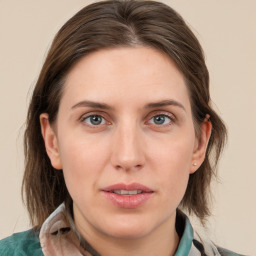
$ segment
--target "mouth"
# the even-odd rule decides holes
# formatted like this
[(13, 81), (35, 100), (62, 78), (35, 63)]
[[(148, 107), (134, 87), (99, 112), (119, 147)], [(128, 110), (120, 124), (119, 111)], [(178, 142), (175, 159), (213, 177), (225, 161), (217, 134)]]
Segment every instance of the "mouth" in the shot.
[(129, 184), (119, 183), (120, 184), (115, 184), (104, 188), (101, 190), (105, 192), (114, 193), (119, 195), (128, 196), (135, 195), (145, 193), (153, 193), (154, 191), (146, 186), (139, 183), (133, 183)]
[(117, 194), (119, 195), (126, 196), (135, 195), (143, 193), (143, 191), (141, 190), (113, 190), (109, 192)]
[(106, 198), (116, 206), (120, 208), (131, 209), (137, 208), (143, 205), (147, 200), (151, 198), (154, 192), (153, 190), (143, 185), (138, 183), (126, 184), (121, 183), (119, 184), (115, 184), (102, 189), (102, 191)]

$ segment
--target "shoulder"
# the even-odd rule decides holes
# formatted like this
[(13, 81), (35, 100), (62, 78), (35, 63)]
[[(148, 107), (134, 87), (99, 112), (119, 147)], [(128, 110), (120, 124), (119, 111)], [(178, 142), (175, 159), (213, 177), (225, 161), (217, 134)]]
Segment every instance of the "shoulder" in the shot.
[(193, 241), (193, 245), (200, 251), (202, 255), (207, 256), (245, 256), (247, 255), (240, 254), (221, 247), (219, 247), (215, 245), (211, 242), (207, 241), (199, 241), (194, 239)]
[(218, 250), (221, 256), (244, 256), (246, 255), (239, 254), (223, 248), (219, 247), (218, 246)]
[(194, 233), (194, 237), (193, 244), (201, 251), (199, 252), (203, 252), (203, 255), (212, 256), (246, 256), (246, 255), (238, 253), (236, 253), (227, 249), (221, 247), (212, 242), (207, 236), (204, 232), (201, 232), (199, 236), (198, 232), (196, 232)]
[(38, 233), (34, 231), (32, 229), (24, 232), (16, 233), (0, 241), (0, 255), (3, 256), (7, 256), (11, 255), (16, 256), (21, 255), (32, 256), (41, 256), (43, 255), (40, 244)]

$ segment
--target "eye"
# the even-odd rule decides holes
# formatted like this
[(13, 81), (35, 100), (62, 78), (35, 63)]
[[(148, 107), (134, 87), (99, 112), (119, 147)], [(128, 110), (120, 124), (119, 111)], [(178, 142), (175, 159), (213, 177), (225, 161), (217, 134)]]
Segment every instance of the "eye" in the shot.
[(98, 115), (91, 115), (87, 117), (82, 119), (82, 121), (87, 123), (88, 124), (92, 126), (97, 126), (106, 124), (106, 121), (102, 116)]
[(150, 119), (149, 122), (151, 124), (159, 125), (163, 125), (170, 124), (171, 120), (172, 122), (171, 118), (165, 115), (156, 115)]

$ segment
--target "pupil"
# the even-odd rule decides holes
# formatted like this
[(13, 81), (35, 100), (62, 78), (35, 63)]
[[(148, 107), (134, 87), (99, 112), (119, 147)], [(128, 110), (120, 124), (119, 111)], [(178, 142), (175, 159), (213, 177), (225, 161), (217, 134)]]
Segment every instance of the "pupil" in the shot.
[(163, 124), (165, 121), (165, 117), (163, 116), (158, 116), (154, 117), (154, 122), (157, 124)]
[(102, 122), (102, 118), (99, 116), (92, 116), (90, 119), (91, 123), (95, 125), (98, 125)]

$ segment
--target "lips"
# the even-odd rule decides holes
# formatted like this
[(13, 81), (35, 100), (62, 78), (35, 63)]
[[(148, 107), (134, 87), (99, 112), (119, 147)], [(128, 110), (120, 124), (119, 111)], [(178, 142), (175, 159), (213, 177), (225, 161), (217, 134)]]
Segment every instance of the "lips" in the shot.
[(122, 208), (128, 209), (132, 209), (137, 208), (143, 205), (147, 200), (151, 198), (154, 192), (153, 190), (143, 185), (138, 183), (127, 184), (119, 183), (121, 184), (116, 184), (103, 188), (102, 191), (105, 197), (116, 206)]

